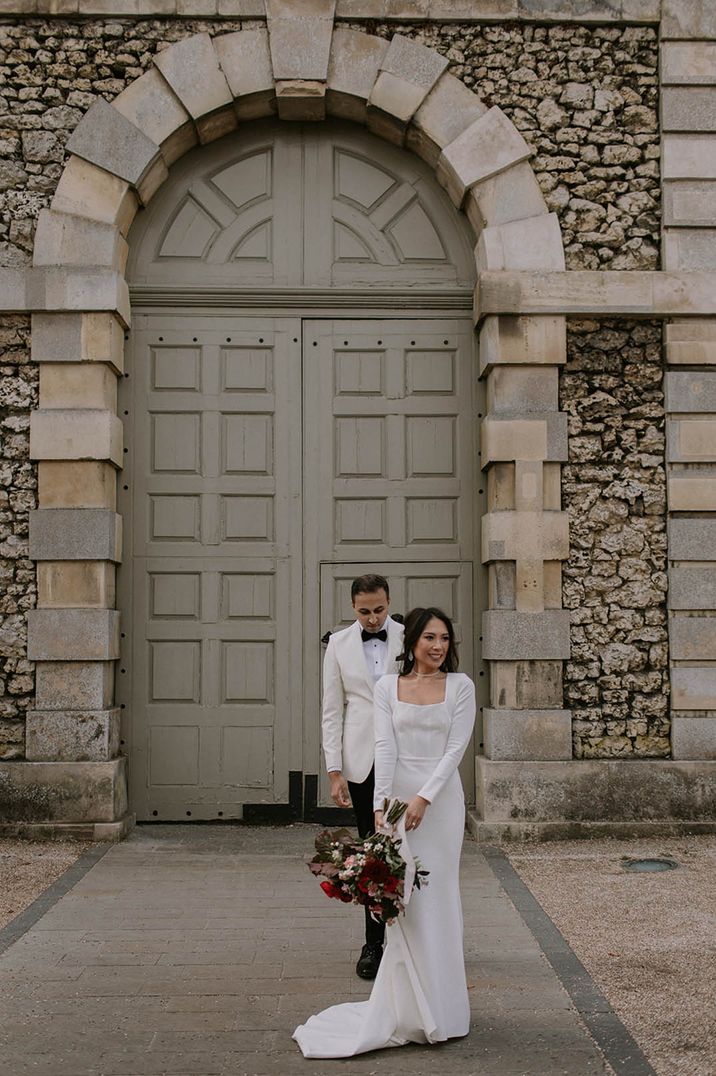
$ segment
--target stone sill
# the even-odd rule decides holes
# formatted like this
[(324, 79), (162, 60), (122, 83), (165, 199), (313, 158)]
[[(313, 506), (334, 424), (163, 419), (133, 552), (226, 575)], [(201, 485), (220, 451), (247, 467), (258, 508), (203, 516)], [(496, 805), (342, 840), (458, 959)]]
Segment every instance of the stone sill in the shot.
[[(393, 23), (415, 23), (426, 22), (475, 24), (513, 21), (570, 24), (637, 25), (659, 24), (661, 0), (611, 0), (610, 10), (605, 10), (604, 0), (592, 0), (591, 9), (584, 11), (582, 2), (563, 0), (472, 0), (408, 0), (392, 5), (390, 13), (386, 13), (386, 0), (337, 0), (336, 20), (355, 21), (378, 20)], [(266, 19), (264, 0), (0, 0), (0, 16), (98, 17), (244, 19)]]

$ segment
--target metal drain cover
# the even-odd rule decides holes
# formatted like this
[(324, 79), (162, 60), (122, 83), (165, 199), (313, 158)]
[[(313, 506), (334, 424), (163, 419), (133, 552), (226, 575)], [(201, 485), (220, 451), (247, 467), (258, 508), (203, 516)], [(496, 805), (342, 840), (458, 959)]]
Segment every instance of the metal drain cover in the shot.
[(624, 870), (637, 873), (657, 873), (676, 869), (679, 865), (675, 860), (664, 857), (658, 857), (654, 858), (635, 858), (633, 859), (625, 858), (622, 865)]

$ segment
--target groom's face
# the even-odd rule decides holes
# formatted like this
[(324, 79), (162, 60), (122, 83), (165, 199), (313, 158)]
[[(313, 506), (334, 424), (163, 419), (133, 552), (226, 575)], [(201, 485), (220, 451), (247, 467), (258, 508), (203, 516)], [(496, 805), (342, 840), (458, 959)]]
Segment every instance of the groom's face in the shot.
[(360, 624), (362, 629), (372, 632), (380, 630), (388, 614), (390, 602), (385, 590), (382, 588), (376, 591), (358, 593), (353, 600), (353, 606), (356, 617)]

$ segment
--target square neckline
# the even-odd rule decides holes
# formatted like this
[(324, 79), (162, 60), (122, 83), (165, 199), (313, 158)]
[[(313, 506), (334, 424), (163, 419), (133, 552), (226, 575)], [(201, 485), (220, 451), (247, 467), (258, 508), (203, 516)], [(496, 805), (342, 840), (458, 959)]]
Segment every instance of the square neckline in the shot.
[(450, 673), (446, 673), (445, 680), (445, 689), (443, 699), (437, 702), (431, 703), (414, 703), (399, 699), (398, 688), (401, 677), (399, 673), (396, 676), (395, 692), (396, 702), (405, 705), (409, 705), (421, 708), (432, 706), (437, 706), (446, 704), (448, 691), (448, 682)]

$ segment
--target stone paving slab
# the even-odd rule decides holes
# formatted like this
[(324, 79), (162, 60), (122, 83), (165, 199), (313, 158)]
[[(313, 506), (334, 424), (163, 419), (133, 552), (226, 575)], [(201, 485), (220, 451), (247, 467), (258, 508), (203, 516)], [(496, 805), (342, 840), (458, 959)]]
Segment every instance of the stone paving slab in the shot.
[(6, 1071), (14, 1076), (279, 1076), (344, 1073), (377, 1076), (563, 1076), (612, 1073), (534, 938), (476, 844), (465, 842), (462, 879), (467, 969), (473, 1020), (467, 1038), (431, 1048), (410, 1046), (342, 1061), (304, 1061), (290, 1034), (312, 1012), (336, 1002), (368, 997), (369, 986), (353, 974), (362, 938), (362, 915), (356, 909), (325, 900), (304, 864), (319, 827), (299, 825), (279, 829), (200, 826), (144, 826), (110, 850), (0, 958), (0, 1051)]

